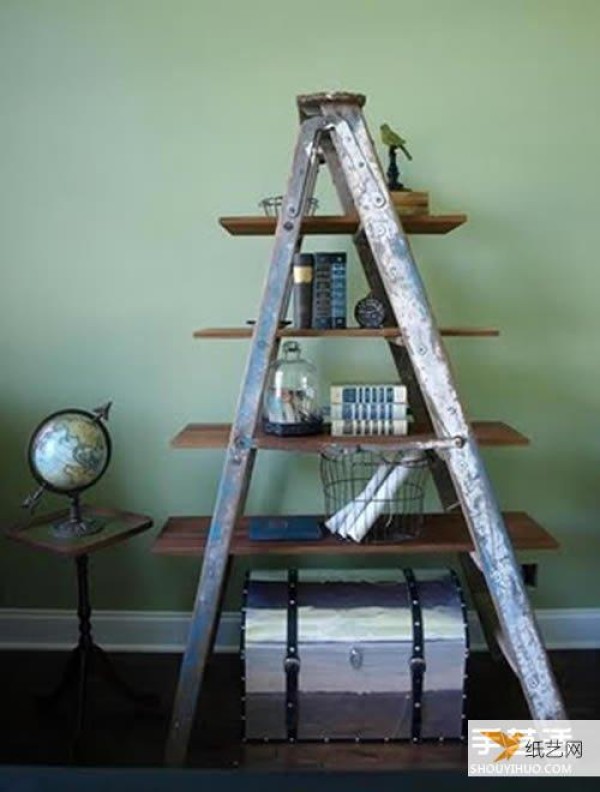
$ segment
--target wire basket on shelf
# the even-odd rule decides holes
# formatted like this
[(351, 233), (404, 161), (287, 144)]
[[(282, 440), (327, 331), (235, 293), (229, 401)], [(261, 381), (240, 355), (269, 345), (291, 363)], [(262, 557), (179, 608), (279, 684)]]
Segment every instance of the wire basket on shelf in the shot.
[(382, 452), (336, 449), (321, 454), (320, 469), (328, 528), (342, 537), (364, 542), (380, 542), (401, 541), (414, 538), (419, 534), (423, 521), (425, 488), (428, 469), (426, 456), (422, 452), (406, 451)]
[[(265, 197), (259, 203), (259, 205), (263, 210), (267, 217), (278, 217), (284, 200), (284, 195)], [(313, 215), (318, 207), (318, 200), (313, 197), (309, 199), (306, 208), (306, 215)]]

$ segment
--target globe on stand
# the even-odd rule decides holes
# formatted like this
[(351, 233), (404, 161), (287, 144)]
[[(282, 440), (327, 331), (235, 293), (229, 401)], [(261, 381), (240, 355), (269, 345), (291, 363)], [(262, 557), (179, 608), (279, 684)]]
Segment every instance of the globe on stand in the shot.
[(80, 500), (81, 492), (96, 484), (107, 470), (111, 454), (111, 438), (103, 421), (107, 420), (111, 404), (109, 403), (92, 411), (77, 409), (65, 409), (47, 416), (34, 431), (29, 443), (28, 460), (31, 472), (40, 485), (39, 489), (22, 504), (33, 511), (45, 491), (66, 495), (71, 499), (69, 518), (53, 527), (55, 535), (65, 538), (73, 538), (90, 535), (102, 530), (104, 523), (99, 520), (83, 519)]

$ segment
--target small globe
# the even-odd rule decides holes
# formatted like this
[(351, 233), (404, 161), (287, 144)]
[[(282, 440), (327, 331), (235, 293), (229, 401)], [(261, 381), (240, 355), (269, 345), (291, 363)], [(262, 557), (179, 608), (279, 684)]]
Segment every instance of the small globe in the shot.
[(107, 430), (97, 415), (76, 409), (67, 409), (53, 414), (44, 419), (34, 432), (29, 445), (29, 463), (33, 474), (40, 484), (55, 492), (69, 494), (79, 492), (95, 484), (104, 473), (109, 463), (111, 451), (111, 441)]

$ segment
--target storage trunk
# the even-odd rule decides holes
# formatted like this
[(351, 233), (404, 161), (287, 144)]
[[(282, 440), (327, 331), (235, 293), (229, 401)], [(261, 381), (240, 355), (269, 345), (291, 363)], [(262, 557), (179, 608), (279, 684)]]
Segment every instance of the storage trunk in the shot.
[(464, 687), (467, 647), (466, 611), (456, 574), (447, 570), (308, 570), (252, 571), (247, 579), (243, 608), (242, 653), (245, 685), (244, 706), (245, 739), (252, 740), (385, 740), (462, 738), (464, 722)]

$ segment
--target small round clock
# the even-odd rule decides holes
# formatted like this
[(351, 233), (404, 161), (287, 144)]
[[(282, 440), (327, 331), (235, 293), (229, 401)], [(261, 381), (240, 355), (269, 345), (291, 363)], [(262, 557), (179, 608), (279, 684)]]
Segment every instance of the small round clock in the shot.
[(357, 302), (354, 313), (355, 318), (360, 327), (367, 328), (377, 328), (382, 327), (386, 317), (386, 311), (383, 303), (371, 293)]

